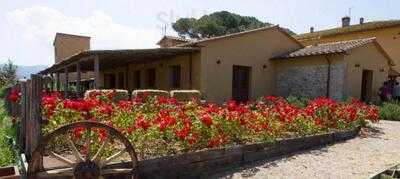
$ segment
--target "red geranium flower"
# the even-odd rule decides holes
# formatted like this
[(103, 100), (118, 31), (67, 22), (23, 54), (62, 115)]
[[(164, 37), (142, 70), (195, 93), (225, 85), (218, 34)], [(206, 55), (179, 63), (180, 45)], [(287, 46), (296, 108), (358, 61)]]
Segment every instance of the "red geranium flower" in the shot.
[(201, 117), (201, 121), (206, 125), (209, 127), (213, 124), (213, 122), (211, 116), (207, 114), (203, 114)]
[(145, 120), (143, 116), (138, 116), (135, 122), (135, 127), (137, 128), (141, 128), (145, 131), (148, 131), (146, 130), (150, 127), (150, 123), (149, 122)]
[(227, 107), (229, 111), (232, 111), (236, 110), (236, 101), (232, 100), (230, 100), (229, 102), (228, 100)]
[(264, 99), (268, 101), (275, 102), (277, 99), (277, 97), (275, 96), (265, 96)]

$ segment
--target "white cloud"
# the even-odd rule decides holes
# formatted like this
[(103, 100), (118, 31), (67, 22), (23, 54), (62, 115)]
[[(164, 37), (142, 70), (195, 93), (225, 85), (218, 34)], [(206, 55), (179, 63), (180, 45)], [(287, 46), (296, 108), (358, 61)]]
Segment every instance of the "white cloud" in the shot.
[(18, 64), (25, 64), (29, 65), (40, 64), (52, 64), (54, 60), (53, 48), (52, 43), (55, 33), (59, 32), (92, 36), (91, 45), (92, 49), (115, 49), (138, 48), (147, 48), (156, 47), (155, 43), (160, 37), (160, 33), (158, 29), (138, 29), (122, 24), (115, 22), (112, 17), (102, 11), (98, 10), (93, 11), (89, 17), (70, 17), (57, 10), (47, 7), (35, 6), (29, 8), (21, 9), (17, 9), (6, 13), (6, 19), (13, 35), (13, 43), (18, 43), (16, 46), (18, 52), (16, 62)]

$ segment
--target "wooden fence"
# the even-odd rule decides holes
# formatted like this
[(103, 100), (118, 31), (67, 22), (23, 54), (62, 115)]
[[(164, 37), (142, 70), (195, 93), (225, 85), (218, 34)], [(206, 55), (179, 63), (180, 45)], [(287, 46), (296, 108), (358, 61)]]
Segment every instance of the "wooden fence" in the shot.
[[(42, 76), (36, 74), (32, 74), (30, 80), (20, 81), (15, 85), (5, 90), (5, 106), (9, 114), (14, 117), (18, 118), (20, 122), (17, 129), (18, 133), (18, 139), (17, 143), (21, 153), (25, 153), (28, 160), (29, 160), (32, 153), (36, 147), (40, 142), (42, 137), (41, 124), (42, 126), (41, 97), (44, 88)], [(17, 90), (21, 93), (20, 99), (18, 103), (11, 103), (7, 98), (12, 90)]]

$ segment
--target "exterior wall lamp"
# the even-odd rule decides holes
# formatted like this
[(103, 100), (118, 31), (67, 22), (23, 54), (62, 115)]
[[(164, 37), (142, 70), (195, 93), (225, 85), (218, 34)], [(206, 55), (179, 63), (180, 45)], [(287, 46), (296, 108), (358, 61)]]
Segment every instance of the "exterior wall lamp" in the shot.
[(354, 65), (356, 66), (354, 67), (359, 68), (360, 66), (360, 64), (358, 63)]
[(268, 68), (267, 67), (267, 65), (265, 64), (261, 67), (264, 69)]
[(219, 65), (222, 63), (220, 59), (217, 59), (216, 63)]

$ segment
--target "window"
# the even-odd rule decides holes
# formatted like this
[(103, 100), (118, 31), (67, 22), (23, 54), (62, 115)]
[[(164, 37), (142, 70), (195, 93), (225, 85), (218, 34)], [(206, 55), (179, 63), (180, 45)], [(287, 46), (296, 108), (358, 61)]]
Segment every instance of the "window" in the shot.
[(176, 88), (180, 88), (181, 84), (180, 85), (181, 79), (181, 66), (179, 65), (173, 65), (172, 67), (171, 65), (170, 72), (170, 77), (171, 87)]
[(147, 76), (146, 81), (148, 89), (149, 88), (155, 88), (156, 76), (156, 72), (155, 68), (150, 68), (152, 69), (147, 69), (146, 72)]
[(140, 89), (141, 87), (141, 72), (142, 71), (138, 70), (134, 72), (134, 81), (135, 87), (136, 89)]

